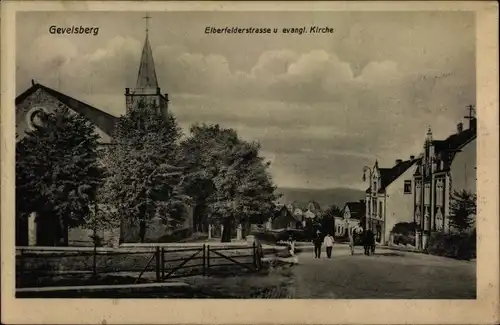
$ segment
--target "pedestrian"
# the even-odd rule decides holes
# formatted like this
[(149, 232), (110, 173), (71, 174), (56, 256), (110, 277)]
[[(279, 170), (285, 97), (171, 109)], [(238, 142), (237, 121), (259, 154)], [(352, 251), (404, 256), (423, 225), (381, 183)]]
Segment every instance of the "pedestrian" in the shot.
[(365, 229), (362, 234), (362, 238), (364, 250), (364, 255), (369, 255), (370, 247), (370, 243), (369, 234), (368, 230)]
[(355, 228), (353, 227), (349, 227), (351, 228), (348, 228), (349, 241), (349, 245), (351, 253), (351, 255), (354, 255), (354, 236)]
[(368, 235), (369, 241), (369, 246), (371, 255), (374, 255), (375, 251), (375, 244), (376, 246), (375, 236), (374, 232), (371, 230), (369, 230), (369, 237)]
[(328, 233), (326, 237), (325, 235), (324, 242), (326, 249), (327, 256), (330, 260), (331, 258), (334, 241), (333, 235), (332, 237), (330, 233)]
[(323, 240), (322, 240), (320, 232), (318, 231), (316, 234), (316, 236), (313, 241), (315, 254), (315, 258), (320, 258), (321, 254), (321, 248)]

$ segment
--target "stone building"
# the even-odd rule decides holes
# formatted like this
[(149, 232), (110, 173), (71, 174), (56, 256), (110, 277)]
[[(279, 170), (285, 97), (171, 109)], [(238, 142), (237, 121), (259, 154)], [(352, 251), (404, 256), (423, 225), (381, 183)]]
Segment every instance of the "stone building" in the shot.
[(416, 158), (412, 156), (408, 160), (397, 159), (392, 167), (386, 168), (380, 168), (377, 160), (372, 169), (370, 187), (366, 190), (365, 207), (367, 225), (361, 225), (374, 231), (377, 243), (387, 244), (390, 232), (395, 224), (399, 222), (411, 220), (413, 216), (412, 214), (413, 198), (411, 194), (411, 184), (416, 167), (420, 158)]
[(432, 232), (438, 231), (449, 232), (450, 228), (451, 203), (454, 192), (463, 190), (476, 194), (476, 142), (477, 130), (475, 117), (469, 116), (469, 127), (464, 130), (462, 122), (457, 125), (457, 131), (444, 140), (434, 140), (430, 128), (427, 133), (424, 145), (424, 153), (413, 176), (414, 180), (414, 203), (413, 210), (414, 216), (413, 220), (416, 224), (416, 246), (421, 249), (426, 248)]

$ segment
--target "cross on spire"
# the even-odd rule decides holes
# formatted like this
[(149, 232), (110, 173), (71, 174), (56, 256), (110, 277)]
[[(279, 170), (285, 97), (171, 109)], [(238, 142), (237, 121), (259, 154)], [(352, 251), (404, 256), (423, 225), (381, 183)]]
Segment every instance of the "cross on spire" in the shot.
[(147, 15), (142, 18), (145, 19), (146, 27), (146, 32), (147, 34), (149, 30), (148, 26), (149, 28), (149, 24), (148, 20), (152, 18), (148, 15), (148, 13), (145, 14)]

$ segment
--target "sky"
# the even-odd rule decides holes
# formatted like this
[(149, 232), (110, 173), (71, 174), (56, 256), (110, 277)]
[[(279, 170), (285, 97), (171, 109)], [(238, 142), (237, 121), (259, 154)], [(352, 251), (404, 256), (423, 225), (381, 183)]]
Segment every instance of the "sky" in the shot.
[[(380, 167), (392, 167), (396, 159), (406, 159), (421, 152), (427, 128), (431, 127), (435, 139), (445, 138), (456, 131), (457, 122), (465, 122), (466, 106), (476, 103), (475, 50), (475, 22), (473, 13), (461, 12), (421, 12), (149, 12), (149, 33), (159, 84), (163, 93), (169, 93), (170, 110), (186, 133), (192, 123), (217, 123), (225, 127), (235, 128), (243, 139), (259, 141), (262, 147), (261, 155), (271, 162), (271, 173), (276, 184), (281, 187), (312, 188), (346, 187), (364, 189), (362, 170), (365, 165), (372, 166), (377, 158)], [(145, 33), (144, 12), (22, 12), (17, 14), (16, 47), (16, 93), (20, 94), (30, 87), (32, 79), (90, 104), (117, 117), (125, 112), (125, 88), (135, 86)], [(205, 34), (205, 28), (210, 26), (283, 28), (317, 26), (334, 28), (334, 33), (293, 35), (275, 34), (223, 35)], [(99, 27), (98, 35), (51, 35), (48, 28), (53, 25), (60, 27)]]

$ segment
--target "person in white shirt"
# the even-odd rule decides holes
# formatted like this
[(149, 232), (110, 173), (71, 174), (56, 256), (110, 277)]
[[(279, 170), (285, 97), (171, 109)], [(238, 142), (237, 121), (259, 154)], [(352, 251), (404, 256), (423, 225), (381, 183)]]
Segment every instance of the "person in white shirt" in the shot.
[(332, 250), (334, 242), (334, 240), (333, 235), (332, 237), (330, 233), (328, 233), (326, 237), (325, 235), (324, 241), (324, 245), (325, 243), (327, 256), (330, 260), (332, 254)]

